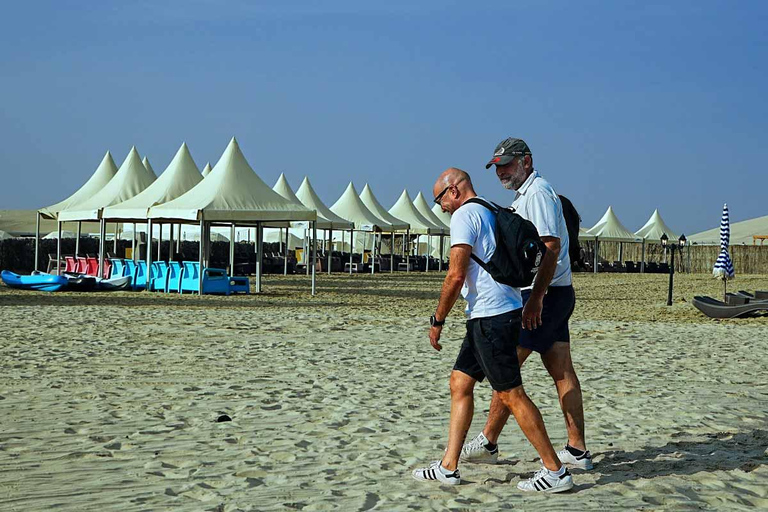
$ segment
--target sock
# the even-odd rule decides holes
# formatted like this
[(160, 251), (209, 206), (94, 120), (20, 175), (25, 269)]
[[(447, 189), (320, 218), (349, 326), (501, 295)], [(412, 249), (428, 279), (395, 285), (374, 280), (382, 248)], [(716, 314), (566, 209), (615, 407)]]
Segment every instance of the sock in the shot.
[(497, 448), (497, 444), (491, 443), (489, 440), (485, 445), (485, 449), (490, 452), (492, 452), (496, 450)]
[(442, 462), (439, 466), (439, 471), (445, 476), (453, 474), (455, 470), (453, 471), (449, 470), (442, 466)]
[(572, 455), (576, 457), (579, 457), (585, 454), (587, 452), (579, 450), (567, 444), (565, 448)]
[(560, 469), (558, 471), (554, 471), (548, 470), (549, 475), (555, 477), (559, 477), (563, 475), (565, 473), (566, 469), (564, 465), (561, 465)]

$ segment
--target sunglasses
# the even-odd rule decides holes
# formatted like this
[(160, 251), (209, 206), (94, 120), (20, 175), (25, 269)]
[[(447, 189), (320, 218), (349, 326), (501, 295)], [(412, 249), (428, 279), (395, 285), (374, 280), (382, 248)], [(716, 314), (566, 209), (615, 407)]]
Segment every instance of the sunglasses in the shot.
[(443, 197), (447, 192), (450, 188), (456, 186), (464, 180), (460, 178), (460, 180), (453, 184), (449, 185), (439, 194), (434, 198), (434, 203), (438, 205), (440, 205)]

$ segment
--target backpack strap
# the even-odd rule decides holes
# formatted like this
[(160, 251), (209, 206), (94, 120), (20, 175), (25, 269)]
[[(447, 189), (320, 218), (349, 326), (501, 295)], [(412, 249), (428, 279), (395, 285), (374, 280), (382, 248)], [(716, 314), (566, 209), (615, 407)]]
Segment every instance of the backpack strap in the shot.
[[(466, 200), (464, 204), (471, 203), (479, 204), (483, 206), (491, 211), (495, 214), (497, 214), (500, 207), (496, 205), (478, 197), (474, 197)], [(473, 253), (471, 253), (471, 258), (487, 272), (488, 270), (487, 263), (484, 262), (478, 257)]]

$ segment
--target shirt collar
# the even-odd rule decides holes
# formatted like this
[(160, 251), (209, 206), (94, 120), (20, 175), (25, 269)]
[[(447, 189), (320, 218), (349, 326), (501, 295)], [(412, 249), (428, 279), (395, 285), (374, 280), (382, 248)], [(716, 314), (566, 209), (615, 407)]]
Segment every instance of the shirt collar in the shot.
[(517, 197), (525, 194), (527, 190), (532, 184), (535, 179), (540, 177), (538, 172), (535, 168), (522, 185), (517, 191)]

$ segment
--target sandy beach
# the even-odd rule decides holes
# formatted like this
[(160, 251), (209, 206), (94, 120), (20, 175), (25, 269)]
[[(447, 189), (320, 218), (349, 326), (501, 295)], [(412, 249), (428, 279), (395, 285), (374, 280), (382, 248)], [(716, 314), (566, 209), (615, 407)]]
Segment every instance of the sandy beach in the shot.
[[(575, 490), (557, 496), (520, 493), (514, 485), (540, 467), (535, 453), (512, 420), (500, 438), (500, 465), (462, 464), (463, 484), (453, 488), (413, 481), (410, 470), (440, 457), (446, 441), (449, 407), (447, 379), (465, 330), (460, 300), (446, 326), (442, 353), (433, 350), (428, 343), (428, 317), (436, 305), (443, 273), (394, 275), (318, 276), (318, 296), (310, 297), (307, 276), (266, 276), (262, 295), (223, 297), (130, 293), (94, 294), (17, 292), (0, 285), (0, 320), (5, 329), (0, 348), (0, 510), (218, 510), (403, 510), (600, 509), (749, 510), (768, 507), (768, 317), (721, 321), (707, 319), (690, 304), (693, 294), (722, 296), (722, 284), (707, 275), (675, 275), (675, 305), (666, 307), (667, 275), (575, 275), (577, 306), (572, 322), (573, 357), (583, 386), (588, 444), (597, 466), (590, 472), (574, 471)], [(554, 445), (565, 444), (565, 430), (554, 387), (539, 360), (533, 356), (523, 368), (524, 386), (540, 408)], [(472, 437), (483, 427), (491, 389), (485, 382), (477, 388)], [(739, 276), (728, 290), (768, 289), (768, 276)], [(216, 422), (225, 413), (232, 421)]]

